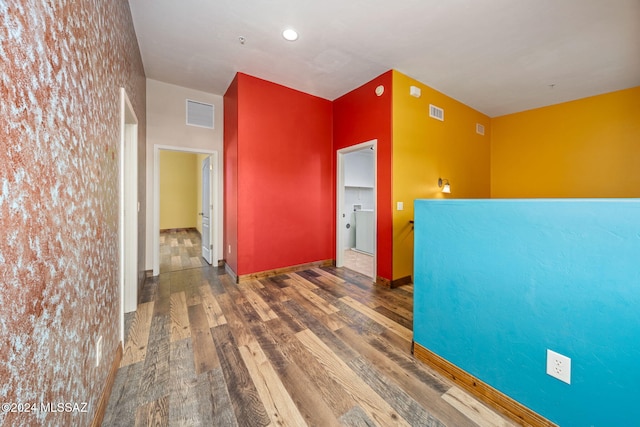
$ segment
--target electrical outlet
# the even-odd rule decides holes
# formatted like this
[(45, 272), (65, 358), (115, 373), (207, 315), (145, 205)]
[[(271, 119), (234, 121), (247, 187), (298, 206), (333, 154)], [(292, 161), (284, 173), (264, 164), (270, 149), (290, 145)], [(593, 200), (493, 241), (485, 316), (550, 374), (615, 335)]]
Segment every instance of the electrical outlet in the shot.
[(551, 350), (547, 349), (547, 374), (555, 378), (568, 384), (572, 383), (571, 382), (571, 360), (570, 358), (555, 352)]
[(99, 367), (100, 365), (101, 360), (102, 356), (102, 341), (103, 337), (99, 335), (98, 341), (97, 339), (95, 348), (96, 356), (96, 367)]
[(228, 248), (228, 253), (231, 254), (231, 246), (229, 243)]

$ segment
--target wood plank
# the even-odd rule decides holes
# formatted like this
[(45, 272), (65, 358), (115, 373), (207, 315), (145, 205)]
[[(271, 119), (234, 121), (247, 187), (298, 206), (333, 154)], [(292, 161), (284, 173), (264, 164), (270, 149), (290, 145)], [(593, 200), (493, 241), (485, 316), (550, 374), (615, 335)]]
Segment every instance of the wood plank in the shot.
[(442, 395), (442, 399), (446, 401), (476, 423), (479, 427), (514, 427), (515, 425), (500, 416), (457, 387), (454, 386), (446, 393)]
[(312, 271), (326, 278), (332, 282), (332, 283), (339, 284), (344, 284), (345, 280), (337, 276), (336, 276), (321, 268), (316, 268), (312, 269)]
[(216, 348), (209, 327), (206, 314), (202, 305), (188, 306), (188, 316), (190, 325), (195, 369), (196, 374), (200, 374), (214, 369), (220, 365), (217, 355)]
[(219, 304), (217, 300), (214, 296), (209, 285), (204, 285), (200, 287), (200, 293), (202, 297), (202, 304), (206, 314), (207, 318), (208, 324), (210, 328), (228, 323)]
[(336, 307), (328, 303), (317, 294), (303, 287), (299, 287), (301, 288), (296, 289), (297, 292), (325, 313), (330, 315), (339, 311)]
[(239, 306), (244, 308), (244, 304), (248, 304), (254, 316), (259, 319), (253, 308), (244, 298), (240, 304), (234, 303), (232, 296), (227, 293), (218, 296), (217, 298), (227, 320), (227, 324), (212, 328), (212, 331), (220, 327), (228, 326), (238, 346), (246, 345), (254, 339), (251, 335), (249, 329), (246, 327), (245, 322), (240, 313)]
[(145, 404), (138, 407), (135, 417), (135, 426), (151, 426), (164, 427), (169, 425), (168, 400), (168, 396), (163, 396), (163, 397)]
[(170, 321), (167, 315), (154, 316), (151, 323), (146, 357), (145, 357), (140, 388), (138, 392), (138, 404), (144, 404), (157, 400), (166, 394), (168, 389), (170, 372), (169, 371), (169, 360), (170, 352), (169, 348), (170, 340), (170, 329), (169, 325)]
[(212, 423), (209, 425), (216, 426), (220, 426), (231, 427), (238, 426), (237, 420), (233, 410), (233, 406), (227, 388), (221, 366), (207, 373), (208, 378), (211, 389), (210, 393), (212, 397), (211, 405), (212, 409)]
[(323, 324), (321, 319), (311, 316), (305, 308), (304, 308), (293, 300), (286, 303), (285, 304), (291, 313), (296, 315), (308, 328), (310, 330), (330, 347), (332, 351), (336, 353), (341, 359), (347, 361), (358, 356), (349, 345), (338, 338), (327, 325)]
[(107, 426), (134, 425), (138, 401), (137, 396), (138, 389), (141, 381), (143, 366), (142, 362), (130, 364), (119, 368), (102, 425)]
[(216, 327), (211, 330), (214, 337), (220, 362), (236, 417), (239, 425), (246, 426), (268, 426), (271, 421), (263, 404), (240, 353), (234, 338), (229, 328), (230, 324)]
[(241, 284), (239, 287), (242, 293), (252, 306), (263, 321), (268, 321), (277, 318), (276, 314), (264, 300), (254, 291), (250, 287), (246, 285)]
[(384, 306), (379, 306), (372, 309), (398, 324), (409, 330), (413, 330), (412, 314), (408, 314), (409, 317), (404, 317), (402, 310), (391, 310)]
[(246, 346), (239, 347), (239, 351), (252, 378), (253, 382), (273, 424), (285, 426), (298, 427), (307, 424), (282, 383), (280, 379), (257, 342), (253, 342)]
[(156, 298), (154, 301), (154, 315), (170, 315), (170, 301), (171, 283), (170, 276), (165, 274), (160, 276), (156, 293)]
[(198, 381), (195, 372), (195, 368), (193, 354), (191, 346), (191, 340), (188, 338), (178, 341), (174, 341), (170, 343), (170, 358), (171, 362), (170, 366), (169, 399), (169, 424), (173, 426), (193, 426), (202, 425), (202, 415), (199, 413), (197, 401), (194, 397), (197, 391)]
[(170, 298), (170, 308), (171, 330), (171, 341), (178, 341), (191, 336), (185, 293), (182, 290), (181, 292), (171, 293)]
[(421, 344), (415, 343), (415, 355), (417, 359), (422, 361), (430, 366), (450, 379), (457, 385), (468, 392), (477, 399), (484, 402), (493, 408), (521, 425), (526, 426), (557, 427), (557, 425), (495, 389), (487, 384), (420, 345)]
[(343, 415), (340, 417), (339, 421), (341, 425), (349, 427), (368, 427), (376, 425), (368, 416), (362, 408), (358, 406), (355, 406)]
[(408, 422), (411, 426), (440, 427), (446, 427), (441, 422), (416, 401), (393, 381), (390, 381), (382, 375), (361, 357), (349, 361), (348, 365), (361, 379)]
[(199, 421), (201, 426), (214, 426), (213, 401), (213, 397), (208, 375), (212, 370), (196, 375), (196, 382), (194, 395), (192, 395), (192, 399), (195, 400), (198, 413), (199, 413), (200, 417)]
[(340, 299), (346, 304), (359, 311), (376, 322), (382, 325), (405, 340), (411, 342), (413, 338), (413, 332), (397, 323), (380, 314), (352, 298), (347, 296)]
[(285, 279), (285, 283), (289, 286), (293, 288), (303, 287), (310, 290), (315, 290), (318, 286), (311, 282), (307, 280), (299, 274), (295, 273), (296, 274), (289, 274), (287, 279)]
[(445, 384), (444, 380), (434, 377), (427, 369), (411, 358), (391, 353), (387, 350), (387, 355), (367, 342), (370, 337), (360, 336), (352, 329), (348, 327), (336, 331), (343, 340), (350, 343), (366, 361), (378, 371), (385, 380), (385, 384), (394, 383), (402, 386), (402, 390), (425, 409), (446, 425), (461, 427), (477, 427), (474, 423), (445, 401), (440, 398), (452, 385)]
[[(299, 380), (304, 384), (308, 384), (308, 389), (316, 392), (316, 400), (321, 401), (333, 412), (334, 420), (356, 405), (355, 400), (330, 376), (322, 365), (286, 327), (283, 323), (277, 319), (264, 324), (270, 331), (273, 338), (282, 354), (288, 363), (274, 364), (277, 368), (279, 366), (291, 373), (295, 372), (300, 375), (292, 378), (295, 385)], [(323, 408), (319, 406), (315, 407), (307, 407), (309, 412), (320, 411), (322, 415), (327, 416)]]
[(409, 426), (409, 424), (386, 402), (374, 391), (356, 374), (329, 348), (316, 336), (309, 330), (306, 330), (296, 333), (296, 337), (307, 349), (323, 366), (326, 370), (363, 409), (372, 420), (381, 425), (388, 425)]
[(306, 375), (308, 363), (305, 363), (304, 371), (295, 363), (290, 353), (286, 357), (283, 352), (283, 348), (277, 341), (276, 335), (286, 335), (299, 344), (290, 334), (294, 331), (288, 329), (282, 317), (263, 324), (252, 325), (251, 330), (261, 348), (272, 365), (305, 421), (309, 426), (331, 426), (336, 427), (340, 424), (336, 421), (336, 416), (323, 399), (319, 397), (321, 393), (314, 382)]
[(123, 351), (123, 356), (121, 366), (125, 366), (143, 361), (146, 356), (151, 321), (154, 309), (154, 301), (149, 303), (139, 304), (129, 332), (128, 338)]

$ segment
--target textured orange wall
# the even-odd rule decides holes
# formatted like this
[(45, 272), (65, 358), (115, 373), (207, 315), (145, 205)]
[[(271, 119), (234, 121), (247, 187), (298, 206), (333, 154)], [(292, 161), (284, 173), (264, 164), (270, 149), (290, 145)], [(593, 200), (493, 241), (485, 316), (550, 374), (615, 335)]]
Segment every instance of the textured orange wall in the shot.
[[(119, 193), (120, 87), (125, 87), (138, 119), (138, 139), (143, 150), (145, 137), (145, 77), (127, 1), (51, 2), (9, 0), (0, 2), (0, 61), (2, 68), (0, 83), (0, 246), (0, 403), (87, 402), (88, 412), (0, 413), (0, 424), (7, 426), (30, 425), (90, 425), (119, 341)], [(103, 362), (95, 368), (95, 339), (103, 335)], [(145, 176), (143, 151), (139, 155), (139, 174)], [(144, 236), (143, 222), (139, 231)], [(144, 244), (140, 254), (144, 260)]]
[(491, 196), (495, 198), (537, 197), (640, 197), (640, 87), (629, 89), (500, 117), (492, 119), (491, 178)]

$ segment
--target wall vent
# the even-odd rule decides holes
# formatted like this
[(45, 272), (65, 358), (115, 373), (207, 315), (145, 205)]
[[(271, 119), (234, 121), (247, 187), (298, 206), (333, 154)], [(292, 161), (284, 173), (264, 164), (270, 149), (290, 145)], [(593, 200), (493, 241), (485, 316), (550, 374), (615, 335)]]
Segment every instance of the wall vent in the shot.
[(485, 129), (484, 125), (477, 123), (476, 126), (476, 133), (481, 135), (485, 135)]
[(186, 103), (187, 111), (187, 125), (202, 127), (212, 129), (214, 128), (214, 106), (210, 104), (195, 101), (187, 99)]
[(432, 118), (442, 121), (444, 121), (444, 110), (441, 108), (430, 104), (429, 107), (429, 116)]

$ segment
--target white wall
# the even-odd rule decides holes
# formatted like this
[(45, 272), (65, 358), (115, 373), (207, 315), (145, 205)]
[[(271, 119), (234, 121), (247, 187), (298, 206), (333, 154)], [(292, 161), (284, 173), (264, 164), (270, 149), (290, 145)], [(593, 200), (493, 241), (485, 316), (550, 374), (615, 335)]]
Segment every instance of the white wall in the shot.
[[(154, 167), (154, 146), (158, 145), (184, 148), (190, 150), (210, 150), (218, 152), (217, 174), (218, 178), (218, 198), (215, 204), (219, 235), (213, 237), (218, 247), (219, 257), (223, 254), (222, 232), (223, 228), (222, 216), (223, 192), (223, 96), (208, 93), (147, 79), (146, 85), (147, 117), (146, 186), (146, 249), (145, 270), (153, 270), (153, 217), (155, 204), (153, 187)], [(208, 103), (214, 105), (214, 130), (186, 125), (186, 99)]]

